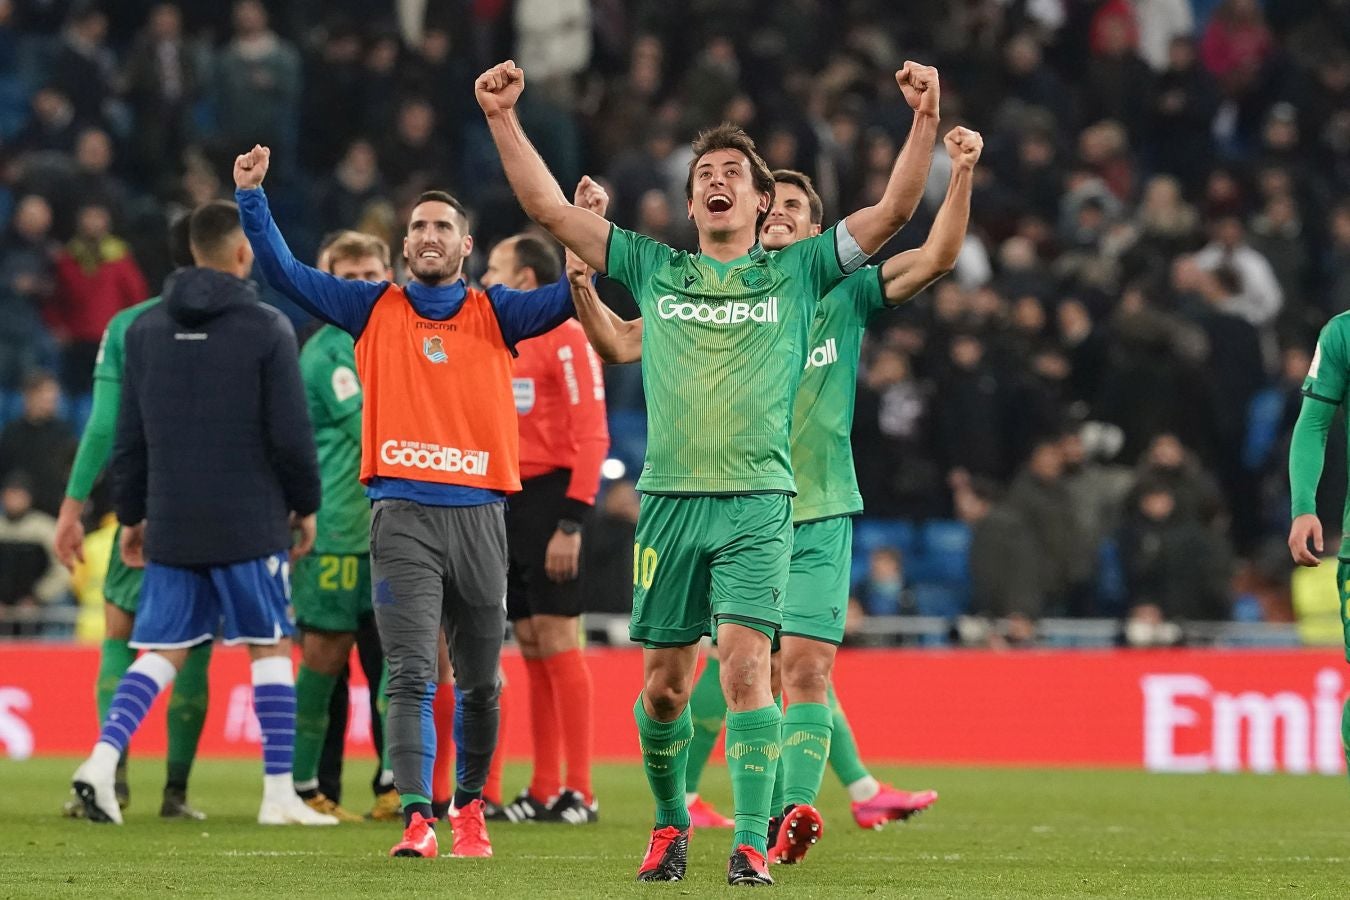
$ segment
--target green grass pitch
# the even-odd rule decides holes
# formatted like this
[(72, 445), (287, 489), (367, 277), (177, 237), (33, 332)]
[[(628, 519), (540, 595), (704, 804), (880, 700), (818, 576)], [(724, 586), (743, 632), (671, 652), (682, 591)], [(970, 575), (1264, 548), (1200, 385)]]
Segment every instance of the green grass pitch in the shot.
[[(878, 771), (903, 787), (936, 787), (943, 797), (930, 812), (881, 832), (861, 831), (849, 816), (845, 794), (828, 773), (821, 801), (827, 832), (802, 865), (773, 868), (777, 892), (799, 897), (1254, 897), (1342, 897), (1350, 893), (1350, 791), (1342, 780), (1322, 777), (1230, 775), (1166, 776), (1134, 772), (929, 768)], [(206, 823), (164, 822), (157, 818), (163, 764), (156, 760), (132, 760), (133, 801), (123, 828), (60, 819), (58, 812), (75, 759), (0, 763), (0, 897), (145, 897), (195, 896), (282, 897), (684, 897), (723, 894), (729, 831), (696, 832), (685, 883), (641, 886), (632, 882), (650, 825), (650, 804), (637, 766), (606, 765), (596, 771), (602, 823), (588, 827), (496, 824), (491, 830), (496, 856), (490, 860), (390, 860), (385, 855), (398, 830), (389, 824), (342, 825), (335, 828), (263, 828), (253, 823), (261, 786), (259, 763), (203, 760), (194, 775), (191, 799), (211, 816)], [(350, 807), (363, 812), (369, 802), (368, 763), (349, 763), (347, 798)], [(711, 767), (705, 793), (724, 808), (729, 791), (725, 768)], [(513, 766), (507, 770), (507, 789), (519, 788), (524, 770)]]

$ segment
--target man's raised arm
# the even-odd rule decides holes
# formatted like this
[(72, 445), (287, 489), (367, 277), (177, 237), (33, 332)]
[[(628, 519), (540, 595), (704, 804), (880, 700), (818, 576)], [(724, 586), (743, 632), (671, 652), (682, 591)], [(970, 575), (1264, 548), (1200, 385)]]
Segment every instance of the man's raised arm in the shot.
[(952, 162), (952, 169), (946, 196), (936, 216), (928, 237), (921, 247), (896, 255), (882, 265), (881, 274), (886, 305), (897, 305), (911, 298), (934, 280), (951, 271), (955, 264), (966, 235), (969, 217), (974, 167), (980, 156), (983, 144), (981, 134), (959, 126), (950, 131), (943, 140)]
[(510, 185), (526, 214), (598, 272), (606, 272), (608, 262), (606, 255), (611, 226), (607, 220), (569, 202), (543, 160), (526, 136), (515, 112), (515, 105), (524, 89), (524, 72), (509, 60), (483, 73), (475, 83), (475, 95), (484, 113)]
[(270, 149), (256, 145), (252, 150), (237, 157), (234, 166), (234, 178), (242, 228), (253, 249), (258, 266), (265, 280), (273, 287), (313, 315), (339, 327), (356, 337), (364, 330), (374, 304), (388, 286), (387, 282), (380, 283), (342, 279), (300, 263), (293, 255), (272, 218), (262, 186), (270, 161)]
[(907, 102), (914, 111), (913, 121), (905, 144), (897, 158), (881, 200), (873, 206), (858, 210), (846, 216), (847, 229), (864, 253), (870, 255), (877, 252), (912, 216), (921, 198), (931, 163), (939, 119), (939, 84), (937, 70), (908, 60), (896, 74), (896, 80)]

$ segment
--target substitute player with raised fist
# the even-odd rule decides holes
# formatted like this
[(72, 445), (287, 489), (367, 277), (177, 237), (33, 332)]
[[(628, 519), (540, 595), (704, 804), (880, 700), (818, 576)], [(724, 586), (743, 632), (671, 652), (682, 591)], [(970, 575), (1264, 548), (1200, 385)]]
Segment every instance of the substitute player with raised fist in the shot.
[(461, 266), (474, 245), (465, 209), (453, 196), (436, 190), (421, 194), (412, 209), (401, 249), (412, 278), (405, 286), (385, 281), (346, 280), (301, 264), (291, 253), (271, 217), (262, 185), (271, 154), (257, 146), (236, 159), (234, 175), (241, 219), (266, 281), (308, 311), (354, 336), (357, 374), (363, 389), (361, 478), (372, 501), (370, 551), (375, 615), (389, 670), (386, 740), (405, 819), (405, 837), (389, 851), (394, 856), (437, 857), (430, 781), (436, 743), (431, 711), (435, 691), (438, 632), (446, 631), (458, 693), (458, 781), (449, 815), (454, 831), (453, 856), (491, 856), (481, 796), (498, 733), (498, 668), (505, 627), (507, 552), (504, 519), (504, 497), (519, 490), (518, 434), (511, 379), (514, 343), (555, 328), (575, 311), (566, 280), (527, 293), (496, 287), (484, 291), (467, 287)]

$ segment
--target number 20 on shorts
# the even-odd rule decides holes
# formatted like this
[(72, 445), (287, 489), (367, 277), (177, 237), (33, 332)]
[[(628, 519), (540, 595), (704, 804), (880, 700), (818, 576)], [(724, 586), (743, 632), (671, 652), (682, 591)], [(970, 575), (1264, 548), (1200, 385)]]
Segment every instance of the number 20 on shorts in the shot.
[(320, 572), (318, 583), (321, 590), (335, 591), (339, 589), (346, 590), (352, 590), (357, 586), (359, 571), (357, 558), (353, 556), (346, 556), (324, 555), (319, 558)]
[(642, 548), (640, 544), (635, 543), (633, 552), (634, 574), (634, 585), (643, 589), (649, 589), (653, 582), (656, 568), (658, 563), (658, 556), (654, 548)]

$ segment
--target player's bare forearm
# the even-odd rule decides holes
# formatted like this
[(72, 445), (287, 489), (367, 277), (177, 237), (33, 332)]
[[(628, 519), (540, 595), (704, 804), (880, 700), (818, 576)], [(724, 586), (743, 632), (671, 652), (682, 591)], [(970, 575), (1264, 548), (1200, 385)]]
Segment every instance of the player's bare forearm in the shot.
[(487, 116), (488, 124), (510, 185), (526, 214), (597, 271), (605, 272), (607, 264), (605, 257), (611, 224), (605, 219), (568, 201), (551, 172), (525, 134), (513, 109)]
[(969, 216), (972, 176), (971, 170), (958, 168), (953, 170), (946, 197), (936, 217), (928, 238), (920, 248), (899, 254), (886, 261), (881, 268), (886, 304), (897, 305), (910, 299), (937, 279), (950, 272), (954, 267), (965, 237)]
[(635, 362), (641, 359), (642, 323), (640, 319), (630, 322), (623, 319), (611, 310), (599, 297), (592, 284), (587, 280), (582, 283), (572, 280), (572, 294), (578, 318), (591, 345), (603, 361), (612, 364)]
[(937, 118), (916, 113), (910, 134), (893, 168), (882, 198), (876, 205), (855, 211), (847, 217), (848, 229), (864, 252), (870, 255), (876, 252), (910, 220), (921, 198), (932, 158), (933, 146), (937, 131)]

